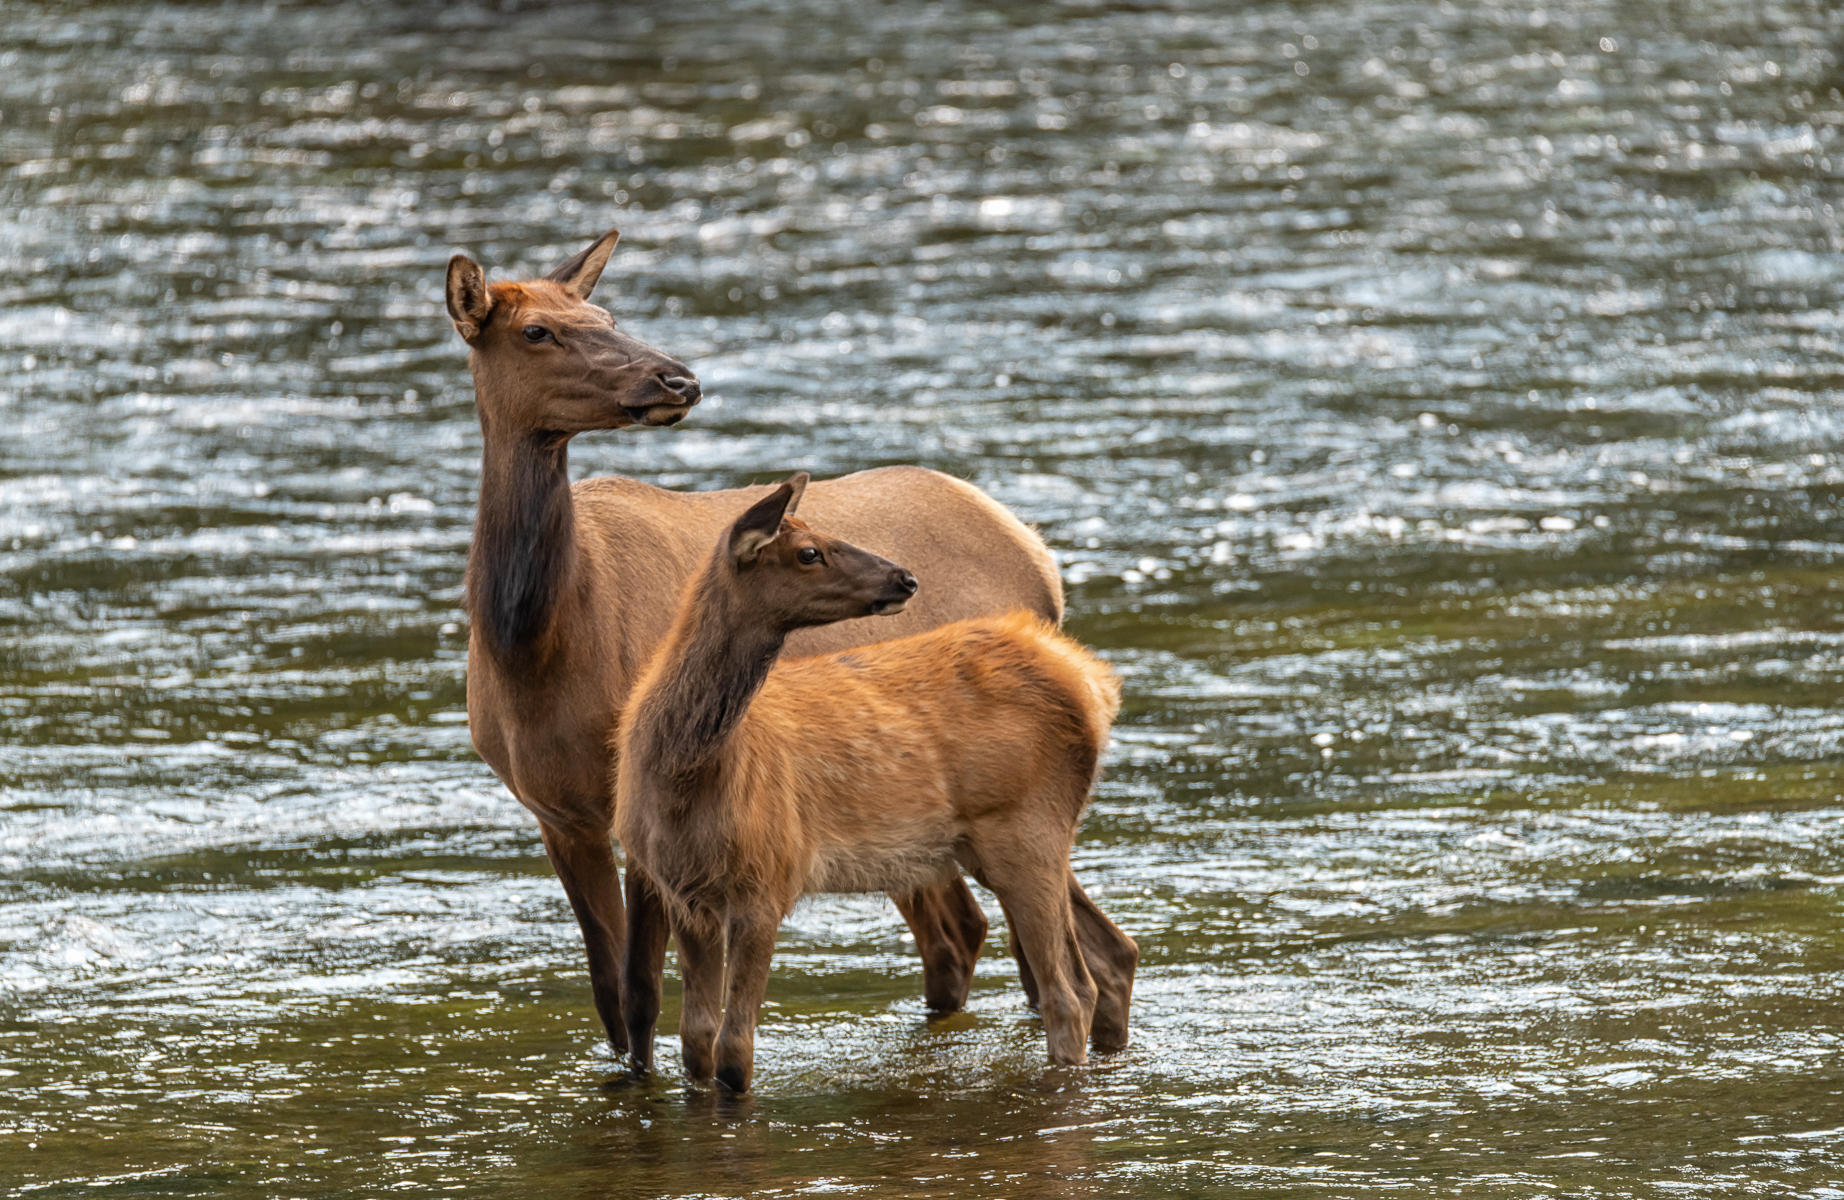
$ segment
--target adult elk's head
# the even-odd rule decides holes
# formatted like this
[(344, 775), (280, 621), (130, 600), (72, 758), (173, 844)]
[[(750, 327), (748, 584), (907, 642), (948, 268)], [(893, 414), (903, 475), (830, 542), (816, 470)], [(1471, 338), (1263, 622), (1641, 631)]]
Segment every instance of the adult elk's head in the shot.
[(446, 307), (458, 333), (467, 343), (482, 423), (487, 429), (564, 437), (590, 430), (638, 425), (676, 425), (701, 398), (700, 384), (686, 364), (621, 331), (608, 311), (588, 300), (620, 236), (612, 230), (539, 280), (488, 284), (482, 267), (464, 254), (452, 257), (446, 276)]

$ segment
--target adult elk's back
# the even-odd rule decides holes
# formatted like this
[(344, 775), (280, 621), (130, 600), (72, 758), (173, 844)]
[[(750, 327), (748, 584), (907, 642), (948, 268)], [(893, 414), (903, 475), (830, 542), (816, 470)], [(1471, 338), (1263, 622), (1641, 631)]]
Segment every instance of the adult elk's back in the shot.
[[(644, 881), (629, 877), (625, 902), (612, 840), (611, 758), (607, 740), (641, 668), (667, 631), (684, 581), (698, 568), (720, 530), (767, 491), (763, 487), (680, 494), (622, 478), (568, 479), (568, 449), (572, 436), (594, 430), (677, 424), (700, 399), (699, 383), (687, 365), (626, 333), (589, 297), (618, 239), (613, 230), (539, 280), (489, 284), (480, 265), (460, 254), (448, 266), (445, 301), (456, 330), (467, 344), (484, 444), (479, 503), (465, 586), (470, 628), (467, 692), (471, 735), (480, 755), (538, 820), (545, 847), (582, 929), (595, 1005), (614, 1049), (627, 1048), (626, 1019), (650, 1029), (657, 1013), (666, 918)], [(879, 626), (856, 620), (795, 637), (794, 653), (830, 651), (971, 616), (1024, 608), (1052, 621), (1061, 617), (1062, 591), (1052, 559), (1040, 539), (976, 487), (935, 472), (898, 466), (812, 484), (808, 511), (854, 541), (908, 563), (929, 590), (909, 612)], [(926, 998), (937, 1009), (963, 1005), (987, 924), (965, 883), (958, 880), (914, 892), (898, 902), (923, 954)]]

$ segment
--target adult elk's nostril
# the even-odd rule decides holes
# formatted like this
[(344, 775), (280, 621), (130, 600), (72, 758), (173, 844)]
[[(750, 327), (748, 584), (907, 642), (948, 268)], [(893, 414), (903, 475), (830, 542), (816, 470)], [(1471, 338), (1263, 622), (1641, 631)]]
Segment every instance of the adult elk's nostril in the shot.
[(656, 377), (661, 386), (678, 397), (686, 404), (696, 404), (701, 397), (701, 388), (697, 378), (688, 375), (662, 374)]
[(914, 595), (919, 588), (919, 584), (915, 576), (907, 570), (901, 570), (896, 575), (894, 581), (898, 588), (909, 595)]

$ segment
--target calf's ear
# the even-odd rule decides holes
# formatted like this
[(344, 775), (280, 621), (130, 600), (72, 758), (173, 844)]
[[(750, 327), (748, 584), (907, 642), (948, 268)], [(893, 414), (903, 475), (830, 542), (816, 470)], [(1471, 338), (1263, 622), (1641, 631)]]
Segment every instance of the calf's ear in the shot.
[(754, 563), (763, 548), (777, 537), (783, 517), (797, 504), (809, 477), (802, 471), (783, 483), (741, 515), (732, 525), (728, 539), (728, 551), (734, 564), (739, 567)]

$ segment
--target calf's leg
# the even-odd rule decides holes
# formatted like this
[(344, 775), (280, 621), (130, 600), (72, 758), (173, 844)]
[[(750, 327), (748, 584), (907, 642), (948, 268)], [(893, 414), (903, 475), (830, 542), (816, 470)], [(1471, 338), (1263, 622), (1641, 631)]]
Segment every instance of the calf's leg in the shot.
[(650, 878), (630, 857), (626, 879), (627, 937), (622, 979), (624, 1012), (630, 1061), (635, 1071), (646, 1072), (653, 1068), (653, 1044), (663, 985), (663, 965), (669, 930), (664, 904)]
[(769, 909), (752, 910), (734, 907), (729, 918), (725, 976), (725, 1009), (716, 1049), (716, 1076), (718, 1083), (739, 1093), (747, 1091), (753, 1079), (754, 1031), (769, 978), (780, 913)]
[(1054, 1063), (1072, 1065), (1086, 1062), (1088, 1040), (1096, 1008), (1096, 986), (1085, 964), (1076, 935), (1067, 886), (1067, 864), (1033, 853), (1032, 831), (1021, 831), (996, 843), (1003, 848), (997, 856), (982, 854), (982, 880), (996, 892), (1009, 923), (1022, 945), (1025, 960), (1036, 977), (1050, 1056)]
[(712, 1077), (714, 1069), (714, 1044), (722, 1016), (722, 984), (724, 953), (724, 932), (721, 920), (716, 914), (700, 913), (684, 921), (674, 914), (671, 932), (677, 943), (683, 984), (683, 998), (680, 1032), (684, 1070), (692, 1080), (704, 1080)]

